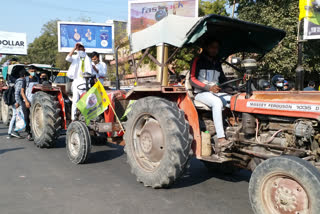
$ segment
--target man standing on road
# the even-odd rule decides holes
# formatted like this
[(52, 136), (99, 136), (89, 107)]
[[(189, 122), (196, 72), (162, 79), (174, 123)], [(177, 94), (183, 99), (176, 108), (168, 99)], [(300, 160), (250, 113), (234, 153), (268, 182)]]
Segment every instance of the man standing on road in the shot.
[[(13, 131), (16, 123), (16, 118), (17, 114), (16, 103), (13, 103), (12, 108), (12, 117), (9, 126), (8, 131), (8, 135), (7, 139), (11, 139), (13, 137), (19, 138), (20, 139), (21, 137), (19, 133), (20, 132)], [(7, 90), (13, 90), (12, 92), (15, 98), (15, 83), (16, 81), (11, 79), (10, 81), (9, 79), (9, 84), (10, 88)], [(24, 78), (24, 72), (20, 72), (19, 75), (23, 75), (18, 77), (23, 78)], [(10, 94), (7, 96), (11, 96), (11, 92), (7, 92)]]
[[(85, 92), (85, 80), (83, 77), (84, 72), (85, 73), (89, 73), (95, 75), (97, 75), (96, 74), (92, 67), (92, 62), (90, 58), (86, 55), (85, 49), (82, 43), (77, 43), (71, 52), (67, 55), (66, 60), (67, 61), (71, 63), (71, 64), (67, 73), (67, 75), (69, 78), (74, 80), (72, 88), (73, 88), (72, 112), (71, 117), (72, 121), (76, 120), (75, 119), (76, 113), (76, 109), (77, 109), (76, 105), (79, 100), (81, 95)], [(76, 52), (74, 51), (78, 51), (76, 55), (72, 55)]]
[(104, 78), (106, 77), (107, 71), (107, 66), (104, 62), (100, 61), (99, 56), (100, 55), (96, 52), (94, 52), (91, 54), (92, 64), (93, 68), (97, 74), (97, 78), (99, 79), (103, 86)]
[(30, 104), (25, 95), (24, 92), (26, 84), (26, 82), (25, 78), (26, 74), (25, 70), (21, 70), (19, 74), (20, 78), (17, 79), (15, 83), (15, 97), (16, 103), (15, 105), (16, 109), (20, 106), (21, 106), (26, 124), (26, 128), (25, 130), (28, 134), (27, 138), (30, 142), (31, 141), (33, 140), (31, 132), (30, 122), (29, 113), (30, 113), (29, 109), (31, 104)]
[[(24, 99), (27, 100), (28, 104), (27, 106), (32, 106), (31, 105), (33, 97), (32, 90), (32, 89), (34, 85), (39, 84), (39, 80), (37, 76), (36, 75), (36, 68), (35, 66), (31, 66), (28, 70), (28, 71), (30, 75), (29, 76), (25, 78), (25, 84), (21, 90), (21, 94)], [(28, 107), (29, 110), (30, 107)]]

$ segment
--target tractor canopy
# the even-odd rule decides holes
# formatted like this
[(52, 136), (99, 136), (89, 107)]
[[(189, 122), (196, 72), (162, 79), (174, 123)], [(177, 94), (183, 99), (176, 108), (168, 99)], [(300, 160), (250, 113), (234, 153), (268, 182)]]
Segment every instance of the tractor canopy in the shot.
[(27, 72), (29, 67), (32, 66), (36, 67), (36, 70), (39, 72), (46, 72), (48, 75), (50, 79), (51, 76), (55, 76), (59, 73), (60, 69), (58, 68), (51, 67), (50, 65), (38, 64), (32, 64), (28, 65), (20, 64), (15, 64), (13, 65), (9, 65), (6, 74), (3, 74), (4, 79), (7, 79), (7, 75), (8, 76), (12, 77), (12, 80), (18, 79), (19, 77), (19, 73), (22, 69), (23, 70)]
[(154, 25), (137, 33), (133, 33), (130, 38), (131, 48), (131, 52), (135, 53), (150, 47), (165, 43), (180, 48), (186, 46), (193, 46), (193, 45), (201, 47), (206, 40), (215, 39), (220, 42), (220, 57), (223, 58), (236, 53), (242, 52), (262, 54), (263, 55), (272, 50), (286, 35), (285, 31), (270, 27), (243, 21), (213, 14), (200, 18), (193, 18), (170, 15)]

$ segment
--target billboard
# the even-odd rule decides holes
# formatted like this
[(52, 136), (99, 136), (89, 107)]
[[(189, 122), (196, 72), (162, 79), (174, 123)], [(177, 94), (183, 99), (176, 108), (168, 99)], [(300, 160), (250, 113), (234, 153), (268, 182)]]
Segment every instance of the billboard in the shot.
[(59, 52), (70, 52), (74, 47), (77, 42), (82, 42), (86, 49), (86, 52), (90, 53), (94, 51), (104, 54), (112, 54), (114, 51), (114, 28), (113, 24), (86, 23), (72, 22), (58, 22), (58, 48)]
[(320, 39), (320, 0), (308, 0), (305, 7), (306, 15), (304, 19), (304, 38), (305, 40), (316, 39)]
[(0, 31), (0, 54), (15, 55), (27, 55), (27, 38), (26, 33), (22, 33), (8, 32)]
[(198, 17), (198, 0), (184, 0), (180, 1), (176, 0), (140, 0), (136, 1), (129, 1), (129, 34), (132, 33), (138, 32), (153, 25), (168, 15), (175, 15), (189, 17)]

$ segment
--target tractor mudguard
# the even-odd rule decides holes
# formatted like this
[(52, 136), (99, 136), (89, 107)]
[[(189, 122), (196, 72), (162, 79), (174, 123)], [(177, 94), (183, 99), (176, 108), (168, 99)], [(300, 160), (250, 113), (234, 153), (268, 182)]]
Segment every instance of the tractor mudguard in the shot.
[(57, 96), (59, 103), (61, 107), (62, 115), (62, 125), (63, 129), (67, 130), (67, 120), (66, 113), (65, 102), (64, 100), (62, 91), (57, 87), (53, 87), (50, 85), (45, 85), (37, 84), (39, 85), (35, 85), (32, 89), (32, 93), (34, 94), (39, 91), (42, 91), (49, 94)]
[[(108, 97), (109, 95), (109, 100), (111, 101), (110, 105), (112, 105), (113, 109), (117, 109), (116, 108), (115, 102), (117, 98), (119, 100), (121, 99), (125, 99), (126, 97), (126, 92), (121, 90), (116, 90), (118, 91), (107, 91)], [(111, 107), (109, 106), (107, 110), (104, 113), (104, 118), (106, 123), (116, 122), (115, 121), (115, 115)], [(122, 132), (124, 131), (120, 131), (115, 134), (111, 132), (109, 132), (107, 133), (108, 137), (114, 137), (115, 135), (118, 137), (122, 137), (124, 133)], [(121, 117), (123, 115), (118, 115), (118, 117)]]
[(201, 136), (199, 118), (197, 110), (195, 107), (193, 102), (187, 94), (187, 92), (184, 86), (176, 87), (162, 87), (155, 85), (157, 86), (140, 86), (136, 87), (127, 93), (126, 99), (133, 100), (137, 100), (149, 96), (156, 96), (160, 97), (165, 98), (176, 103), (180, 109), (184, 111), (186, 119), (189, 123), (190, 127), (190, 132), (193, 136), (192, 150), (197, 158), (201, 157)]

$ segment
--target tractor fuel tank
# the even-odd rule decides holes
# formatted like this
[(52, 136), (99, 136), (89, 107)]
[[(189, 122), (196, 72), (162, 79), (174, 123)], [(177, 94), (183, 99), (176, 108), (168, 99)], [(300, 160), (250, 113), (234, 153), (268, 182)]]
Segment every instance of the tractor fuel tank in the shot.
[(252, 96), (247, 99), (246, 100), (245, 93), (243, 93), (233, 96), (230, 103), (230, 107), (232, 111), (255, 114), (270, 115), (290, 117), (301, 118), (310, 118), (320, 120), (320, 92), (294, 91), (285, 92), (275, 91), (255, 91)]

